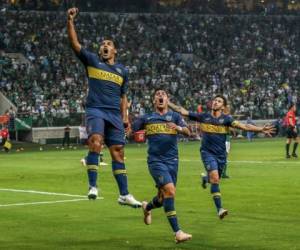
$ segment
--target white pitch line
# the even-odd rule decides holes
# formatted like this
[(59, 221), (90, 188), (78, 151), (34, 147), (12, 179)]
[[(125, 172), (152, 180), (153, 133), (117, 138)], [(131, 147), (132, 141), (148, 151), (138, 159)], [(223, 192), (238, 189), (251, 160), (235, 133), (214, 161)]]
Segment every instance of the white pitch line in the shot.
[(0, 191), (2, 191), (14, 192), (27, 193), (40, 194), (47, 195), (60, 196), (77, 197), (82, 197), (80, 198), (87, 197), (82, 195), (68, 194), (62, 193), (48, 192), (40, 191), (30, 190), (26, 190), (12, 189), (0, 188)]
[[(257, 164), (280, 164), (284, 165), (293, 164), (299, 165), (300, 163), (300, 161), (291, 160), (281, 161), (263, 161), (245, 160), (229, 160), (228, 163), (240, 163)], [(198, 159), (179, 159), (179, 162), (197, 162), (202, 163), (201, 159), (200, 158)], [(139, 159), (133, 159), (139, 161), (144, 161), (146, 164), (147, 160), (146, 159), (142, 159), (138, 158)]]
[[(81, 201), (88, 201), (88, 199), (74, 199), (70, 200), (66, 200), (50, 201), (33, 202), (24, 203), (20, 203), (6, 204), (0, 204), (0, 207), (5, 207), (18, 206), (35, 205), (51, 204), (60, 203), (74, 202)], [(100, 199), (102, 198), (101, 196)]]

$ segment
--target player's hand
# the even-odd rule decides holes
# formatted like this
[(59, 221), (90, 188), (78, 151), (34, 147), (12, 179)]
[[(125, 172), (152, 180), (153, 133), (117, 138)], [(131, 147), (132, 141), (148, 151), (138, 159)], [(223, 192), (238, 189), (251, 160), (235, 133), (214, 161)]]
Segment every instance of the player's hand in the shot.
[(166, 124), (168, 128), (173, 129), (177, 131), (182, 131), (182, 127), (178, 126), (174, 123), (170, 122), (169, 122)]
[(69, 9), (68, 8), (67, 14), (68, 12), (68, 20), (69, 20), (73, 21), (79, 12), (79, 9), (74, 7)]
[(262, 129), (262, 133), (263, 133), (268, 136), (271, 137), (272, 137), (272, 133), (273, 135), (276, 131), (276, 128), (274, 126), (266, 124)]
[(131, 132), (131, 124), (127, 121), (125, 122), (123, 122), (124, 127), (126, 136), (130, 136)]

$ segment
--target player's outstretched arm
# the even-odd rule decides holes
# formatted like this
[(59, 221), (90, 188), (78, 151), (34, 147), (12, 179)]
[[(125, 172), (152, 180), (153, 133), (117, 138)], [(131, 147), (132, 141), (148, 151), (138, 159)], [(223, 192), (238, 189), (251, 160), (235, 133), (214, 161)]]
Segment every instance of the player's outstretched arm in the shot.
[(256, 126), (251, 124), (247, 124), (239, 123), (234, 126), (234, 127), (240, 129), (244, 130), (245, 131), (258, 132), (266, 134), (268, 136), (273, 136), (271, 135), (275, 133), (275, 127), (267, 124), (262, 127)]
[(75, 29), (74, 20), (77, 15), (79, 11), (78, 8), (71, 8), (67, 10), (68, 19), (67, 24), (67, 28), (69, 40), (71, 44), (71, 46), (76, 53), (79, 53), (81, 49), (81, 45), (78, 40), (77, 34)]
[(175, 103), (169, 102), (168, 104), (169, 108), (170, 108), (174, 111), (179, 113), (184, 116), (188, 116), (189, 115), (189, 111), (180, 106), (173, 104)]

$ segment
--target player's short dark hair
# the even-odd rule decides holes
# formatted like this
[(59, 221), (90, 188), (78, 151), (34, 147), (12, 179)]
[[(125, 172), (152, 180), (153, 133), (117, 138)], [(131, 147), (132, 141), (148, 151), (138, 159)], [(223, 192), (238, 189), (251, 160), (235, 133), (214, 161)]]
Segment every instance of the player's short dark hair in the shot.
[(288, 109), (289, 110), (293, 107), (295, 106), (295, 102), (294, 104), (293, 102), (289, 104)]
[(226, 97), (220, 94), (219, 94), (215, 96), (214, 99), (219, 98), (221, 98), (223, 100), (223, 104), (225, 108), (227, 105), (227, 101)]
[(167, 95), (168, 97), (169, 95), (169, 94), (167, 90), (163, 87), (159, 87), (155, 88), (155, 89), (153, 93), (153, 97), (152, 95), (153, 99), (154, 97), (156, 93), (156, 92), (160, 91), (164, 91)]
[(101, 42), (101, 43), (106, 40), (112, 41), (114, 45), (114, 46), (117, 50), (118, 46), (117, 41), (111, 37), (104, 37), (102, 41)]

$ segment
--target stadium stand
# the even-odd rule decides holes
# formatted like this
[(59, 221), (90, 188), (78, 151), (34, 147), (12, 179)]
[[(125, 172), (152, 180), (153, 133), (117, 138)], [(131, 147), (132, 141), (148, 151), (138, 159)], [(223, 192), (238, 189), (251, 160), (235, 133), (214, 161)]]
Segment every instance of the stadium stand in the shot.
[[(118, 41), (118, 59), (127, 66), (130, 74), (129, 89), (130, 108), (132, 114), (143, 114), (151, 109), (150, 97), (156, 85), (165, 85), (177, 101), (189, 109), (196, 109), (200, 103), (205, 108), (209, 105), (209, 96), (221, 92), (229, 98), (233, 112), (242, 117), (250, 116), (255, 119), (266, 119), (282, 117), (286, 111), (287, 105), (291, 102), (297, 103), (300, 89), (299, 54), (299, 37), (300, 16), (282, 16), (242, 15), (230, 16), (169, 13), (170, 14), (138, 14), (94, 13), (81, 13), (76, 25), (82, 45), (97, 52), (99, 41), (107, 36), (111, 36)], [(5, 10), (0, 17), (0, 22), (7, 25), (0, 25), (0, 71), (1, 75), (0, 91), (16, 105), (19, 113), (32, 115), (38, 125), (56, 125), (60, 118), (75, 117), (74, 121), (80, 120), (84, 111), (84, 101), (87, 86), (83, 68), (71, 50), (66, 35), (66, 15), (64, 11), (47, 12), (29, 11), (9, 11)], [(12, 53), (20, 56), (11, 57)]]

